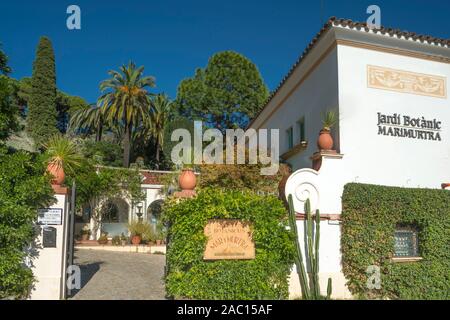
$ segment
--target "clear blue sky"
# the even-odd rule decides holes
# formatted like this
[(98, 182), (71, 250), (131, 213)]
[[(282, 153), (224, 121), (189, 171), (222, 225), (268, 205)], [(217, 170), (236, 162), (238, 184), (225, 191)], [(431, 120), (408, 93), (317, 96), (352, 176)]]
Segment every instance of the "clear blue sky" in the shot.
[[(165, 92), (174, 98), (179, 81), (194, 74), (195, 68), (205, 66), (210, 55), (223, 50), (235, 50), (250, 58), (258, 67), (270, 89), (274, 89), (308, 43), (321, 27), (321, 20), (333, 16), (363, 21), (367, 18), (366, 9), (369, 4), (378, 4), (382, 10), (382, 25), (444, 38), (450, 38), (450, 0), (370, 0), (352, 0), (340, 1), (324, 0), (324, 9), (322, 13), (320, 0), (301, 1), (297, 0), (229, 0), (225, 1), (209, 0), (135, 0), (109, 1), (79, 0), (65, 1), (35, 0), (31, 1), (15, 0), (0, 0), (0, 41), (14, 71), (12, 76), (18, 78), (31, 75), (32, 65), (38, 40), (41, 35), (49, 35), (55, 49), (57, 68), (57, 86), (67, 93), (80, 96), (93, 103), (99, 95), (98, 83), (107, 77), (107, 71), (127, 62), (131, 59), (139, 65), (145, 65), (145, 74), (155, 76), (157, 84), (156, 92)], [(66, 28), (66, 7), (71, 4), (80, 5), (82, 13), (82, 30), (70, 31)]]

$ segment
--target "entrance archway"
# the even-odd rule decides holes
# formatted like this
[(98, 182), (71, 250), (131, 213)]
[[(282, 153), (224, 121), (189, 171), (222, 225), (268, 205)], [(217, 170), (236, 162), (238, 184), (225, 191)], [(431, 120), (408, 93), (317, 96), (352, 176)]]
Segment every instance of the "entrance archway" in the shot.
[(154, 232), (158, 232), (158, 226), (160, 225), (161, 219), (162, 208), (164, 201), (161, 199), (153, 201), (148, 207), (147, 212), (147, 217), (148, 221), (152, 227)]
[(129, 206), (127, 202), (123, 199), (117, 198), (112, 199), (108, 199), (101, 207), (101, 232), (108, 232), (108, 237), (111, 237), (119, 235), (128, 233), (127, 226), (129, 214)]

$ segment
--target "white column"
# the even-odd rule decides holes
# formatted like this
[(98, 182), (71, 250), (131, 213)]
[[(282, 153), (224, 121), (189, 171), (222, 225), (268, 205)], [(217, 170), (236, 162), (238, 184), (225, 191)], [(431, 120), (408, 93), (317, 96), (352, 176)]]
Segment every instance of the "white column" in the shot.
[[(54, 300), (65, 299), (66, 268), (68, 232), (68, 224), (69, 192), (68, 188), (58, 186), (54, 186), (56, 203), (49, 207), (42, 210), (43, 215), (40, 218), (36, 227), (38, 234), (33, 246), (34, 256), (31, 260), (31, 268), (36, 281), (33, 289), (30, 295), (30, 299), (35, 300)], [(43, 237), (44, 229), (49, 227), (56, 232), (56, 236), (55, 247), (44, 247), (44, 241)]]

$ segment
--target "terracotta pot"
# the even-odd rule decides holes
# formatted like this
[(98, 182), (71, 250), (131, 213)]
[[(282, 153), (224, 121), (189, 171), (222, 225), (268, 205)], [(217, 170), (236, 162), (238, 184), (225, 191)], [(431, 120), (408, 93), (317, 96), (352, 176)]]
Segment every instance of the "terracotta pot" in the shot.
[(133, 245), (139, 245), (141, 242), (141, 237), (137, 235), (133, 236), (132, 235), (131, 241)]
[(85, 241), (89, 240), (89, 234), (82, 234), (82, 240)]
[(317, 143), (319, 150), (332, 150), (333, 146), (333, 139), (329, 130), (324, 130), (324, 129), (320, 131), (319, 137)]
[(53, 176), (53, 178), (51, 181), (52, 184), (56, 185), (60, 185), (64, 182), (65, 176), (65, 174), (62, 166), (58, 166), (50, 163), (47, 167), (47, 172)]
[(182, 172), (179, 177), (179, 185), (182, 190), (194, 190), (196, 186), (196, 177), (192, 169), (188, 168), (189, 169), (183, 169)]
[(159, 246), (162, 244), (162, 240), (156, 240), (156, 245)]

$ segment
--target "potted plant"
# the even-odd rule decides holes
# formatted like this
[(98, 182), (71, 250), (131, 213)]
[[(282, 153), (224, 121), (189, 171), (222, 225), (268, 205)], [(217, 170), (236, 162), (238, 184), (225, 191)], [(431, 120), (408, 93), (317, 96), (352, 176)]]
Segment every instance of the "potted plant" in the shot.
[(135, 220), (131, 222), (127, 225), (127, 226), (131, 236), (131, 241), (133, 245), (137, 245), (141, 243), (143, 234), (145, 234), (150, 226), (148, 222), (138, 221), (140, 220)]
[(102, 233), (98, 240), (97, 241), (100, 245), (104, 245), (108, 244), (108, 236), (107, 238), (108, 233), (106, 232), (102, 232)]
[(53, 177), (51, 181), (52, 184), (61, 185), (64, 181), (66, 172), (72, 173), (76, 167), (80, 166), (81, 160), (82, 158), (77, 149), (76, 144), (61, 135), (55, 135), (50, 138), (46, 144), (42, 144), (45, 150), (45, 161), (47, 165), (47, 172)]
[(156, 234), (156, 246), (161, 246), (162, 242), (162, 237), (161, 232), (157, 231)]
[(81, 233), (81, 237), (82, 241), (86, 241), (89, 240), (90, 235), (91, 233), (90, 229), (88, 225), (84, 225), (80, 233)]
[(118, 235), (117, 235), (113, 237), (112, 240), (112, 245), (117, 246), (119, 246), (121, 243), (121, 237)]
[(124, 233), (121, 233), (120, 239), (122, 247), (123, 246), (125, 246), (126, 245), (128, 241), (128, 237), (125, 236)]
[(146, 230), (144, 230), (142, 237), (145, 242), (150, 245), (154, 244), (156, 239), (156, 235), (149, 223), (147, 228), (146, 226)]
[(156, 245), (159, 246), (163, 244), (167, 232), (165, 227), (163, 223), (161, 221), (157, 224), (156, 231)]
[(331, 129), (333, 128), (337, 121), (336, 113), (332, 110), (328, 110), (323, 114), (323, 118), (322, 121), (323, 127), (321, 131), (320, 132), (317, 144), (319, 149), (320, 150), (324, 150), (328, 151), (333, 149), (333, 143), (334, 145), (333, 139), (331, 135)]

